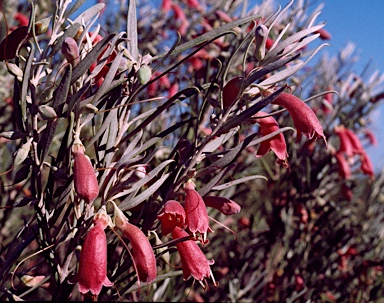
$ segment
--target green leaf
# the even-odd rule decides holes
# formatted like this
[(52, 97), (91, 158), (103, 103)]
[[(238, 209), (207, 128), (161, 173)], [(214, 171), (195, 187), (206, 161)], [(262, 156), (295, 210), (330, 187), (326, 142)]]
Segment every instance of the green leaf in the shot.
[(164, 175), (147, 189), (136, 197), (132, 198), (131, 195), (129, 196), (120, 203), (119, 208), (123, 211), (129, 210), (130, 209), (138, 205), (147, 199), (156, 192), (156, 191), (165, 181), (168, 177), (170, 173), (168, 173)]
[[(99, 3), (89, 8), (77, 17), (74, 21), (74, 23), (79, 23), (81, 24), (86, 23), (91, 19), (98, 14), (104, 9), (105, 5), (104, 3)], [(72, 10), (73, 9), (71, 9), (70, 14)]]
[(127, 47), (128, 51), (133, 58), (134, 58), (137, 62), (139, 53), (138, 48), (138, 44), (137, 25), (137, 21), (136, 4), (136, 0), (129, 0), (129, 3), (127, 17), (127, 34), (128, 38)]
[[(171, 55), (177, 54), (200, 44), (207, 41), (214, 39), (238, 26), (256, 19), (261, 17), (258, 15), (252, 15), (250, 16), (244, 17), (237, 20), (221, 26), (196, 38), (185, 43), (175, 48), (171, 53)], [(152, 58), (152, 62), (162, 57), (166, 56), (169, 52), (158, 55)]]
[(71, 84), (75, 83), (78, 79), (86, 73), (92, 64), (96, 61), (99, 56), (104, 50), (106, 46), (116, 35), (117, 34), (110, 34), (110, 35), (106, 37), (95, 45), (91, 51), (87, 54), (85, 58), (81, 60), (79, 64), (73, 69)]
[(213, 187), (212, 190), (223, 190), (228, 188), (229, 187), (244, 183), (245, 182), (256, 179), (265, 179), (266, 181), (268, 180), (265, 176), (259, 175), (255, 175), (251, 176), (248, 176), (229, 182)]
[(72, 74), (72, 65), (68, 64), (64, 74), (58, 87), (54, 92), (53, 95), (53, 101), (52, 106), (55, 110), (58, 116), (62, 115), (63, 106), (60, 106), (66, 103), (70, 86), (70, 82)]

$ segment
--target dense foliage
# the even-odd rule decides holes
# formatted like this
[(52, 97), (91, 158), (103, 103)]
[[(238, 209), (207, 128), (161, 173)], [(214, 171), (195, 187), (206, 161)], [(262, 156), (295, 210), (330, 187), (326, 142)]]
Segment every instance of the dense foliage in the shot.
[(376, 143), (370, 128), (371, 114), (380, 104), (383, 76), (367, 69), (359, 76), (354, 70), (354, 45), (348, 45), (335, 57), (329, 57), (325, 51), (331, 37), (321, 16), (322, 5), (314, 1), (298, 0), (282, 7), (270, 0), (249, 3), (245, 0), (228, 1), (168, 0), (158, 1), (100, 1), (86, 7), (85, 1), (3, 1), (0, 38), (0, 155), (1, 229), (0, 290), (2, 300), (72, 300), (89, 299), (105, 301), (294, 302), (378, 302), (384, 295), (382, 262), (384, 258), (382, 174), (376, 174), (365, 148)]

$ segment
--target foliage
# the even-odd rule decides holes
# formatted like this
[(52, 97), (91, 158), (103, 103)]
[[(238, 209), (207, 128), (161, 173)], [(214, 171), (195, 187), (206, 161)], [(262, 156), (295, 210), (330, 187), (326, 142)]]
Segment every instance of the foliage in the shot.
[[(302, 0), (278, 8), (271, 0), (247, 7), (247, 1), (101, 1), (85, 10), (83, 1), (22, 1), (18, 7), (14, 1), (2, 1), (2, 22), (9, 31), (0, 33), (1, 266), (0, 269), (2, 300), (78, 300), (83, 297), (107, 301), (377, 302), (384, 295), (382, 261), (384, 257), (383, 230), (383, 174), (375, 175), (365, 148), (374, 142), (368, 140), (371, 113), (380, 103), (382, 78), (378, 72), (355, 74), (352, 44), (340, 51), (339, 57), (330, 58), (325, 54), (317, 61), (313, 60), (327, 46), (325, 23), (318, 21), (322, 6), (310, 9), (314, 3)], [(107, 281), (99, 294), (81, 294), (76, 283), (81, 248), (86, 237), (98, 225), (94, 218), (111, 218), (104, 221), (97, 234), (107, 233)], [(202, 202), (206, 196), (225, 198), (229, 205), (241, 205), (230, 214), (208, 206), (209, 227), (192, 229), (192, 219), (187, 219), (183, 226), (189, 237), (164, 235), (159, 220), (164, 205), (169, 199), (180, 202), (187, 211), (192, 203)], [(308, 122), (319, 119), (325, 139), (317, 139), (303, 131), (304, 136), (298, 137), (301, 117), (276, 105), (276, 101), (288, 92), (303, 100), (315, 114)], [(183, 282), (183, 270), (187, 261), (180, 253), (201, 249), (207, 259), (204, 277), (197, 278), (189, 267), (192, 278)], [(157, 275), (154, 281), (138, 281), (137, 271), (144, 275), (140, 259), (156, 254)], [(276, 159), (275, 150), (258, 156), (258, 147), (277, 139), (285, 139), (287, 159)], [(235, 77), (241, 79), (232, 103), (223, 105), (223, 87)], [(267, 113), (277, 121), (273, 133), (262, 133), (257, 113)], [(94, 167), (99, 188), (92, 188), (92, 197), (79, 193), (95, 183), (86, 183)], [(137, 240), (128, 230), (142, 231), (154, 251), (148, 251), (147, 241)], [(20, 39), (6, 39), (7, 34), (24, 26)], [(74, 169), (73, 159), (80, 157), (87, 169)], [(139, 242), (146, 242), (146, 251), (138, 253)], [(124, 225), (129, 236), (119, 233), (119, 225)], [(86, 175), (74, 176), (75, 171), (87, 171)], [(179, 228), (171, 234), (185, 235)]]

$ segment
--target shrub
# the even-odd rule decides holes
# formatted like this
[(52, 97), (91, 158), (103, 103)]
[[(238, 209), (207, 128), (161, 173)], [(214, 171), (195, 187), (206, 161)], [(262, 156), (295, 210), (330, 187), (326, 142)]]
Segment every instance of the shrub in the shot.
[[(311, 11), (302, 0), (278, 9), (271, 0), (247, 8), (245, 0), (231, 2), (175, 0), (128, 2), (100, 1), (87, 9), (82, 8), (84, 0), (73, 2), (66, 0), (50, 5), (51, 1), (25, 2), (3, 1), (3, 13), (0, 74), (1, 198), (1, 299), (6, 300), (130, 300), (134, 301), (365, 302), (377, 300), (383, 296), (382, 275), (383, 246), (382, 233), (383, 209), (382, 174), (377, 175), (365, 149), (372, 142), (364, 136), (370, 128), (371, 112), (378, 107), (383, 93), (379, 91), (382, 78), (378, 73), (357, 75), (353, 70), (353, 45), (347, 45), (337, 57), (316, 56), (327, 44), (321, 41), (332, 37), (318, 20), (322, 5)], [(86, 270), (79, 263), (97, 264), (97, 253), (89, 260), (84, 256), (91, 250), (90, 240), (96, 232), (103, 246), (98, 281), (87, 281), (79, 291), (77, 277), (87, 278)], [(231, 79), (236, 79), (236, 91), (227, 103), (224, 93)], [(123, 223), (116, 223), (116, 212)], [(341, 128), (349, 139), (340, 135)], [(86, 292), (89, 285), (94, 293)]]

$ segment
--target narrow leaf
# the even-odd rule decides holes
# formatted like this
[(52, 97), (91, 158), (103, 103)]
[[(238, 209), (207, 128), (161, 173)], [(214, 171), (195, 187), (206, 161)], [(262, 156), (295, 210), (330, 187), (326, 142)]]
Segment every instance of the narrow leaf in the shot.
[(129, 210), (130, 209), (138, 205), (147, 199), (156, 192), (156, 191), (165, 181), (168, 177), (170, 173), (168, 173), (164, 175), (147, 189), (143, 192), (137, 196), (133, 198), (129, 196), (120, 203), (119, 208), (123, 211)]
[(223, 190), (228, 188), (229, 187), (244, 183), (251, 180), (258, 179), (263, 179), (267, 181), (268, 180), (265, 176), (259, 175), (252, 175), (254, 176), (249, 176), (245, 177), (229, 182), (213, 187), (212, 190)]

